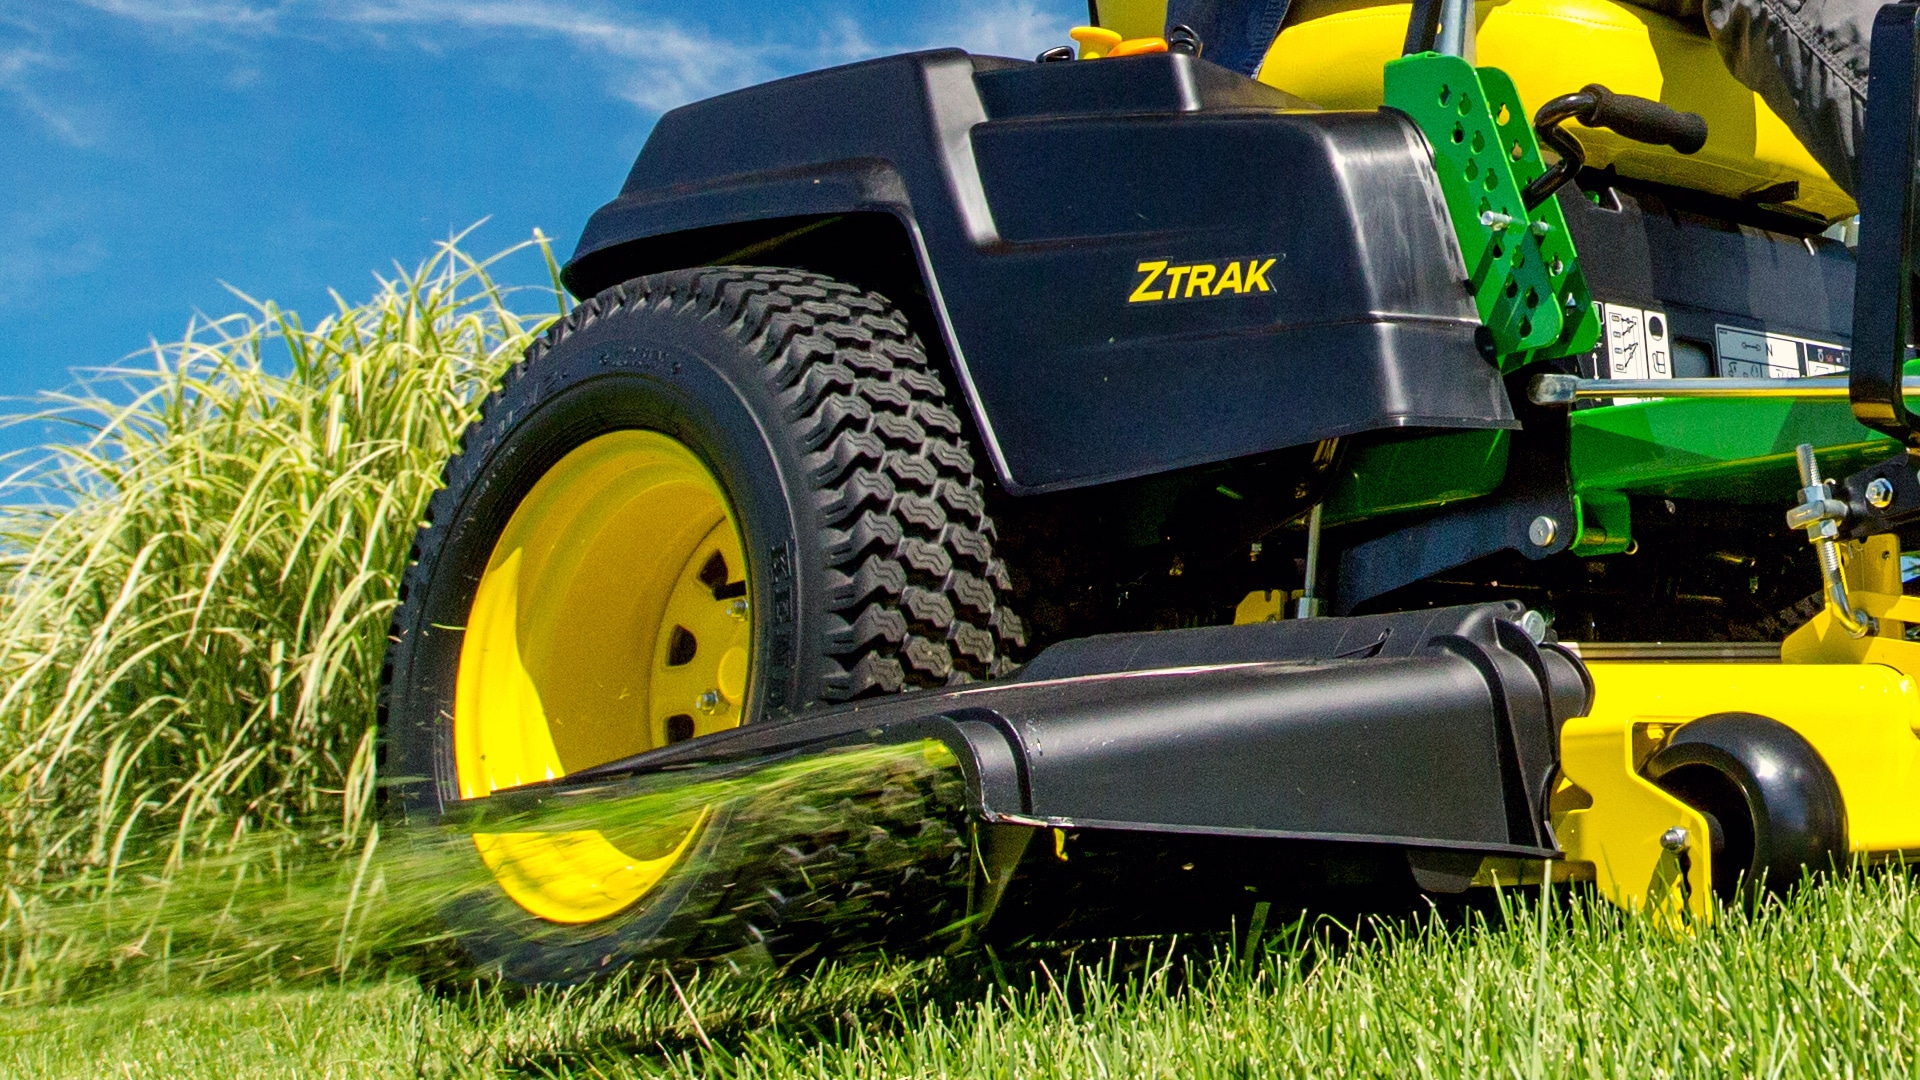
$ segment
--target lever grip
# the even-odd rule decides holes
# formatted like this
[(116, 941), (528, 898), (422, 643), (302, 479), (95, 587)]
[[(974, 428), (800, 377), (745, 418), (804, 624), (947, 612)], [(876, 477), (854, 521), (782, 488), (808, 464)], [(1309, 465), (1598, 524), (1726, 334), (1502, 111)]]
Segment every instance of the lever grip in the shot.
[(1695, 113), (1678, 111), (1656, 101), (1632, 95), (1615, 93), (1598, 84), (1589, 84), (1582, 92), (1593, 97), (1593, 105), (1579, 117), (1582, 123), (1592, 127), (1606, 128), (1634, 141), (1671, 147), (1682, 154), (1693, 154), (1702, 148), (1708, 136), (1708, 127), (1704, 118)]

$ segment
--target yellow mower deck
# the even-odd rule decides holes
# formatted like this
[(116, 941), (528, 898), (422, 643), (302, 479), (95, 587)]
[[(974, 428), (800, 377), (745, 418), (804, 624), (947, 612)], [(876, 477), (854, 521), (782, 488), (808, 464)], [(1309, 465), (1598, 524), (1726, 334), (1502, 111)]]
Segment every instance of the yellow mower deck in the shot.
[[(1606, 895), (1630, 909), (1663, 900), (1677, 881), (1678, 858), (1661, 847), (1659, 837), (1672, 826), (1688, 829), (1693, 911), (1704, 916), (1711, 902), (1705, 824), (1700, 815), (1644, 778), (1639, 770), (1683, 723), (1714, 713), (1745, 712), (1767, 716), (1798, 732), (1818, 751), (1837, 779), (1847, 808), (1849, 853), (1873, 860), (1920, 852), (1920, 688), (1912, 675), (1883, 663), (1595, 662), (1588, 665), (1596, 684), (1596, 704), (1590, 716), (1569, 722), (1562, 733), (1562, 768), (1567, 781), (1591, 797), (1591, 805), (1558, 812), (1553, 821), (1567, 857), (1567, 876), (1590, 877)], [(1920, 672), (1920, 644), (1898, 642), (1914, 670)]]
[[(1852, 639), (1824, 610), (1778, 647), (1590, 645), (1582, 651), (1596, 688), (1590, 714), (1566, 722), (1561, 733), (1561, 781), (1554, 795), (1552, 823), (1565, 857), (1550, 868), (1555, 881), (1590, 881), (1614, 903), (1662, 917), (1710, 918), (1714, 902), (1708, 825), (1703, 815), (1646, 778), (1646, 764), (1684, 724), (1718, 713), (1752, 713), (1777, 721), (1807, 739), (1833, 773), (1846, 807), (1848, 855), (1864, 862), (1920, 856), (1920, 642), (1905, 640), (1906, 624), (1920, 622), (1920, 598), (1901, 595), (1898, 539), (1889, 535), (1852, 545), (1846, 576), (1856, 604), (1879, 620), (1876, 634)], [(1538, 884), (1541, 865), (1489, 857), (1475, 879), (1475, 886)], [(1237, 624), (1279, 619), (1285, 595), (1253, 592), (1236, 611)], [(1669, 851), (1660, 841), (1673, 828), (1685, 830), (1685, 847)]]
[[(1645, 764), (1682, 725), (1711, 714), (1737, 712), (1762, 715), (1793, 729), (1811, 744), (1834, 774), (1846, 806), (1848, 853), (1857, 860), (1878, 861), (1920, 855), (1920, 643), (1904, 639), (1905, 623), (1920, 622), (1920, 598), (1900, 595), (1897, 538), (1883, 535), (1855, 548), (1846, 573), (1857, 604), (1880, 619), (1876, 635), (1850, 638), (1825, 610), (1781, 645), (1779, 662), (1588, 659), (1597, 694), (1590, 715), (1568, 722), (1562, 730), (1562, 786), (1556, 794), (1553, 823), (1566, 857), (1554, 870), (1555, 880), (1592, 880), (1603, 894), (1625, 907), (1709, 917), (1713, 901), (1707, 827), (1702, 815), (1645, 778)], [(1475, 883), (1485, 885), (1538, 881), (1538, 868), (1490, 859)], [(1660, 838), (1675, 826), (1687, 830), (1684, 889), (1681, 853), (1663, 849)]]

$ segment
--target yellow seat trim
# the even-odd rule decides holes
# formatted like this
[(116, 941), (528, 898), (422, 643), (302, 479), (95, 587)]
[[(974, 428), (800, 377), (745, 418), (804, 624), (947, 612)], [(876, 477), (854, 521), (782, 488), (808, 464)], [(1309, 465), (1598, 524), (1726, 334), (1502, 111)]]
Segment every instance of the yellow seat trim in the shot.
[[(1831, 221), (1857, 212), (1854, 202), (1827, 175), (1780, 118), (1759, 97), (1732, 78), (1706, 35), (1668, 16), (1607, 0), (1497, 0), (1477, 4), (1477, 63), (1507, 71), (1529, 109), (1592, 82), (1703, 115), (1711, 132), (1705, 148), (1691, 157), (1627, 140), (1610, 132), (1569, 125), (1595, 167), (1614, 166), (1621, 175), (1734, 197), (1789, 180), (1801, 186), (1793, 208)], [(1373, 109), (1383, 102), (1383, 65), (1401, 51), (1411, 5), (1386, 4), (1337, 11), (1288, 25), (1270, 46), (1259, 75), (1261, 81), (1330, 109)]]

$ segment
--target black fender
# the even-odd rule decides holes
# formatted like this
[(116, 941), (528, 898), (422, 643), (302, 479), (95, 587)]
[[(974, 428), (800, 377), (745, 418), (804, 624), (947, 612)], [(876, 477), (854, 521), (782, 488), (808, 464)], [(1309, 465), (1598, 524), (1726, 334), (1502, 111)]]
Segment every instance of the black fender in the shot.
[[(618, 197), (593, 215), (564, 274), (569, 289), (584, 296), (643, 273), (696, 264), (796, 265), (887, 290), (947, 359), (1001, 482), (1016, 495), (1123, 479), (1378, 430), (1515, 427), (1503, 382), (1476, 345), (1477, 317), (1425, 137), (1395, 112), (1317, 112), (1279, 91), (1190, 56), (1165, 54), (1088, 62), (1035, 64), (942, 50), (866, 61), (741, 90), (666, 113), (655, 128)], [(889, 266), (876, 286), (870, 261)]]
[(1848, 850), (1845, 803), (1831, 769), (1804, 736), (1776, 720), (1750, 713), (1722, 713), (1700, 718), (1681, 727), (1648, 761), (1644, 772), (1650, 780), (1710, 817), (1714, 829), (1712, 877), (1716, 893), (1728, 900), (1764, 889), (1782, 893), (1805, 875), (1843, 866)]

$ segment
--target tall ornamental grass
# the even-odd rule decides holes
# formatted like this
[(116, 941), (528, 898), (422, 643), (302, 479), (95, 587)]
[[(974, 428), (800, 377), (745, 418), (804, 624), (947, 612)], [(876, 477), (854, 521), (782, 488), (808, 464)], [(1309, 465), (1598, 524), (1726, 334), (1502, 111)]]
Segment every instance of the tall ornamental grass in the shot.
[(246, 299), (248, 311), (193, 323), (183, 339), (89, 376), (27, 418), (73, 425), (76, 436), (15, 459), (0, 495), (0, 826), (4, 830), (6, 910), (16, 922), (37, 897), (99, 895), (130, 875), (164, 881), (190, 861), (268, 838), (349, 854), (371, 826), (375, 706), (385, 635), (411, 539), (445, 461), (488, 390), (565, 302), (557, 284), (533, 298), (510, 296), (490, 275), (497, 261), (531, 246), (554, 261), (541, 235), (484, 260), (465, 253), (456, 236), (415, 269), (381, 281), (371, 300), (355, 306), (335, 295), (335, 311), (311, 327), (273, 303)]

